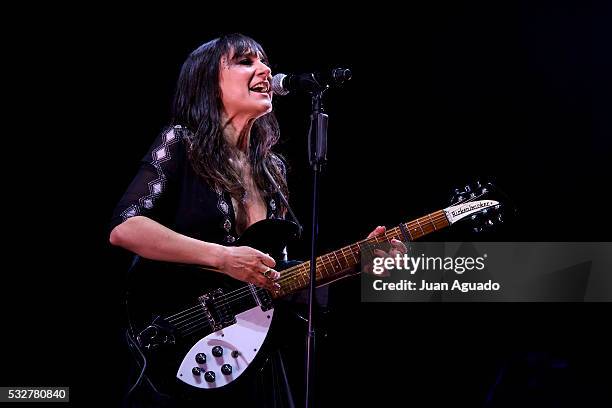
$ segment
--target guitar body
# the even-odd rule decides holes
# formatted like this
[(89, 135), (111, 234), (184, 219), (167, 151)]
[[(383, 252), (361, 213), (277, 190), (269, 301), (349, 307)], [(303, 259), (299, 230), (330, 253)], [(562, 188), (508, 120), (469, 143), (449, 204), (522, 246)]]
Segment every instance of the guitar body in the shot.
[[(131, 333), (147, 360), (146, 375), (160, 391), (175, 394), (179, 392), (183, 394), (224, 387), (253, 369), (247, 370), (253, 363), (266, 358), (260, 352), (267, 337), (274, 315), (274, 302), (267, 291), (215, 271), (191, 265), (152, 261), (140, 258), (131, 268), (128, 279), (127, 309)], [(279, 220), (264, 220), (254, 224), (235, 242), (234, 246), (249, 246), (271, 255), (277, 262), (276, 270), (283, 270), (282, 252), (288, 242), (297, 235), (297, 226), (289, 221)]]
[[(208, 398), (220, 393), (230, 394), (246, 377), (259, 372), (252, 368), (265, 358), (265, 349), (269, 342), (269, 332), (282, 309), (278, 308), (275, 318), (273, 297), (279, 299), (306, 287), (310, 279), (310, 262), (282, 265), (282, 252), (288, 242), (298, 236), (297, 224), (282, 220), (264, 220), (254, 224), (235, 242), (234, 246), (250, 246), (270, 255), (278, 262), (275, 269), (281, 272), (280, 289), (273, 296), (268, 291), (231, 278), (219, 272), (192, 265), (158, 262), (141, 259), (132, 267), (129, 275), (127, 304), (131, 335), (146, 359), (146, 375), (163, 392), (179, 395), (209, 393)], [(316, 284), (324, 284), (350, 275), (353, 268), (359, 264), (362, 253), (371, 258), (376, 244), (388, 245), (392, 239), (411, 241), (439, 230), (466, 218), (483, 225), (479, 230), (502, 221), (499, 200), (488, 198), (497, 191), (490, 182), (482, 186), (479, 182), (474, 186), (466, 186), (465, 191), (458, 191), (451, 206), (390, 229), (381, 234), (318, 257), (314, 268)]]

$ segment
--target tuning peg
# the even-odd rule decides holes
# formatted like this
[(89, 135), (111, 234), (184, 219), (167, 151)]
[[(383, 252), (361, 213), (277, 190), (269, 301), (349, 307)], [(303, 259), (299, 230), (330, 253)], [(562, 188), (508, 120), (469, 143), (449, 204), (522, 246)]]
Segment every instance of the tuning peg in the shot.
[(456, 187), (453, 191), (453, 194), (450, 201), (452, 206), (453, 205), (461, 202), (465, 199), (464, 195), (467, 194), (463, 191), (457, 188)]
[(478, 196), (479, 195), (483, 195), (485, 194), (490, 190), (487, 188), (489, 184), (487, 183), (483, 185), (479, 179), (476, 183), (476, 188)]
[(470, 198), (474, 198), (476, 196), (475, 189), (470, 186), (469, 184), (465, 186), (465, 195), (469, 195)]
[(453, 192), (453, 197), (452, 195), (451, 203), (454, 204), (463, 200), (461, 196), (462, 192), (457, 188), (455, 188)]

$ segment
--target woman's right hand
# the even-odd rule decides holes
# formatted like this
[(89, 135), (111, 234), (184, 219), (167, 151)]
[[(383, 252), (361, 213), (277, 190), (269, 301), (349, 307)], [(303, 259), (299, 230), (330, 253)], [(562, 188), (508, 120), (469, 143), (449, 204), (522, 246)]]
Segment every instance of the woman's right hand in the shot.
[(226, 247), (219, 266), (220, 271), (236, 279), (253, 284), (271, 291), (277, 291), (281, 286), (273, 282), (280, 277), (280, 273), (272, 269), (275, 265), (275, 260), (267, 254), (247, 246), (241, 246), (239, 247)]

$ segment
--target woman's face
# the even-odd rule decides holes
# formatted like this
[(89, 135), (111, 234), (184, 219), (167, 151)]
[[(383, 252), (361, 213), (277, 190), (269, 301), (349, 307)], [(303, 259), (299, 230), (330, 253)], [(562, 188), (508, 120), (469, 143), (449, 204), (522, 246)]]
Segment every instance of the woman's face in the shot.
[(242, 56), (235, 56), (232, 51), (231, 57), (222, 57), (220, 67), (220, 85), (222, 102), (225, 113), (231, 118), (240, 115), (246, 115), (256, 118), (270, 112), (272, 107), (271, 70), (261, 59), (261, 55), (250, 54)]

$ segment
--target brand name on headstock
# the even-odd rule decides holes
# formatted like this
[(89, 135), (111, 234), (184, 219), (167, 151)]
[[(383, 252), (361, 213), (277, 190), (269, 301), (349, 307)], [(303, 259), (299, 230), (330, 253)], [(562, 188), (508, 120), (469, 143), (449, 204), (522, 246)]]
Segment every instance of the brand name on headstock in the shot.
[(447, 208), (445, 212), (450, 223), (452, 223), (466, 217), (471, 214), (482, 211), (482, 210), (499, 205), (499, 202), (492, 200), (480, 200), (478, 201), (472, 201), (464, 204), (460, 204)]
[(489, 207), (493, 205), (493, 201), (479, 201), (477, 202), (468, 204), (465, 207), (452, 211), (452, 215), (456, 217), (464, 213), (469, 212), (473, 210)]

